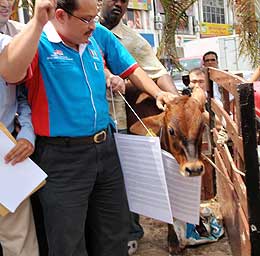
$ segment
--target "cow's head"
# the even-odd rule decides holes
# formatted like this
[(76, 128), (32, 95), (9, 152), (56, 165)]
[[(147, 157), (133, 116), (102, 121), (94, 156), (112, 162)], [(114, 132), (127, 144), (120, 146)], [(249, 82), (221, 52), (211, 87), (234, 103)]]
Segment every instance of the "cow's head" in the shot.
[[(204, 165), (200, 159), (200, 153), (202, 140), (202, 136), (204, 125), (203, 116), (205, 100), (205, 93), (197, 87), (191, 97), (187, 96), (181, 96), (177, 97), (172, 101), (168, 103), (165, 111), (158, 115), (152, 116), (142, 119), (146, 126), (151, 129), (157, 136), (161, 136), (161, 144), (162, 148), (171, 153), (180, 165), (180, 171), (183, 176), (195, 176), (202, 175), (204, 171)], [(138, 122), (131, 126), (130, 131), (135, 134), (145, 135), (147, 132), (141, 123)]]

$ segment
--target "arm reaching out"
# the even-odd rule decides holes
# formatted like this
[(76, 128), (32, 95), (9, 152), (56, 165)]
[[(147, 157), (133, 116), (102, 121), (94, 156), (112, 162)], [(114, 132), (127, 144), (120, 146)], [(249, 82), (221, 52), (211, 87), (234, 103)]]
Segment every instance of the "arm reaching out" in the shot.
[(165, 110), (165, 103), (169, 102), (169, 101), (173, 100), (173, 98), (177, 96), (169, 92), (162, 91), (148, 75), (139, 67), (133, 72), (133, 73), (129, 75), (129, 79), (138, 89), (147, 93), (156, 99), (156, 104), (159, 109), (164, 110)]
[(257, 68), (250, 79), (249, 82), (253, 82), (257, 81), (260, 77), (260, 67), (257, 67)]

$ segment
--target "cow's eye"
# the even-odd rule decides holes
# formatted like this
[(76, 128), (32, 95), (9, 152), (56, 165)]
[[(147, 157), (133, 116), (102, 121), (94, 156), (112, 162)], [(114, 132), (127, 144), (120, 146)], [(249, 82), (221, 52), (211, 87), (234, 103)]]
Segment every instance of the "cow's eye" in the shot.
[(175, 132), (173, 128), (171, 127), (170, 126), (169, 131), (170, 135), (174, 136), (175, 134)]

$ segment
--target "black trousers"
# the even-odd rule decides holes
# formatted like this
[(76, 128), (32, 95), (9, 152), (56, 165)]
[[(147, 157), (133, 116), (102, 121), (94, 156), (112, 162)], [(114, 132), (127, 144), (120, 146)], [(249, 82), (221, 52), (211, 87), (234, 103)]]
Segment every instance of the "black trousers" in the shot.
[[(36, 142), (36, 150), (33, 159), (48, 175), (47, 184), (37, 193), (42, 207), (46, 234), (48, 243), (49, 252), (48, 256), (123, 256), (127, 255), (127, 237), (129, 230), (129, 216), (124, 183), (121, 169), (113, 137), (108, 136), (107, 140), (99, 144), (92, 143), (88, 144), (83, 143), (71, 144), (67, 141), (63, 144), (52, 143), (44, 139), (38, 138)], [(41, 246), (41, 237), (38, 237), (40, 248), (45, 248)], [(36, 222), (36, 228), (40, 226)], [(86, 229), (86, 240), (85, 237), (85, 227)]]

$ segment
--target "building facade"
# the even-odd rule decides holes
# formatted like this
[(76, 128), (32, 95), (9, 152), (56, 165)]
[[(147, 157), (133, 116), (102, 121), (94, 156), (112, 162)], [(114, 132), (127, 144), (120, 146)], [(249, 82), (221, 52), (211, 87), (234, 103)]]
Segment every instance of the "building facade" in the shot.
[[(198, 0), (186, 13), (188, 17), (188, 23), (178, 29), (176, 35), (176, 43), (177, 47), (181, 47), (184, 42), (200, 38), (211, 37), (216, 36), (231, 35), (235, 33), (234, 26), (234, 17), (232, 7), (228, 4), (228, 0)], [(162, 34), (164, 19), (164, 11), (160, 2), (160, 0), (129, 0), (128, 12), (124, 19), (124, 22), (136, 30), (145, 37), (154, 48), (156, 50), (159, 44)]]

